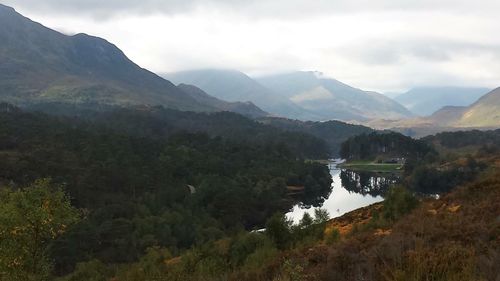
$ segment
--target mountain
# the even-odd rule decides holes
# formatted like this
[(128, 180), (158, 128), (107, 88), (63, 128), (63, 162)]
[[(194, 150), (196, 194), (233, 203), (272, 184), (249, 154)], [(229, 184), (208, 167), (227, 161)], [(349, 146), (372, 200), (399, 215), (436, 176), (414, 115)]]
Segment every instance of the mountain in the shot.
[(461, 117), (456, 123), (458, 126), (463, 127), (479, 126), (484, 127), (490, 126), (491, 127), (500, 127), (500, 88), (497, 88), (482, 97), (477, 101), (470, 106), (465, 109)]
[(16, 103), (53, 102), (68, 102), (72, 103), (91, 102), (122, 105), (141, 104), (162, 105), (166, 107), (183, 110), (206, 111), (219, 110), (198, 101), (178, 88), (174, 84), (139, 66), (126, 57), (124, 53), (114, 45), (101, 38), (80, 34), (68, 36), (45, 27), (21, 15), (11, 8), (0, 4), (0, 100)]
[(352, 120), (365, 121), (370, 119), (383, 118), (399, 119), (413, 116), (410, 112), (400, 104), (381, 94), (357, 89), (333, 79), (325, 77), (320, 73), (316, 72), (294, 72), (290, 73), (268, 76), (259, 78), (257, 81), (266, 87), (282, 95), (287, 97), (296, 104), (308, 110), (322, 115), (324, 120), (338, 119), (341, 120)]
[(231, 70), (205, 69), (203, 70), (195, 70), (164, 74), (164, 77), (175, 83), (182, 83), (194, 85), (202, 89), (207, 93), (217, 98), (232, 102), (241, 101), (250, 101), (262, 109), (273, 114), (285, 117), (306, 120), (321, 120), (321, 115), (310, 112), (295, 104), (287, 98), (266, 88), (242, 72)]
[(464, 113), (468, 108), (464, 106), (445, 106), (432, 114), (431, 116), (423, 118), (423, 120), (428, 120), (428, 122), (435, 125), (446, 126), (452, 126), (462, 117)]
[(186, 84), (179, 84), (177, 87), (182, 91), (200, 103), (214, 107), (224, 111), (229, 111), (237, 113), (253, 118), (269, 116), (269, 114), (261, 109), (251, 102), (228, 102), (221, 100), (209, 95), (205, 92), (199, 88), (195, 86)]
[(434, 125), (457, 127), (500, 127), (500, 87), (490, 92), (480, 98), (470, 106), (447, 106), (442, 108), (423, 120)]
[(367, 122), (368, 126), (379, 129), (391, 129), (411, 136), (418, 137), (434, 134), (445, 131), (453, 131), (466, 129), (479, 129), (479, 130), (500, 128), (500, 87), (483, 96), (469, 106), (446, 106), (438, 110), (431, 115), (426, 117), (419, 117), (401, 120), (388, 120), (380, 119)]
[(414, 88), (405, 93), (395, 97), (395, 100), (402, 104), (415, 114), (422, 116), (429, 116), (434, 112), (445, 106), (468, 106), (485, 94), (492, 90), (491, 89), (483, 88), (444, 87), (423, 87), (421, 88)]

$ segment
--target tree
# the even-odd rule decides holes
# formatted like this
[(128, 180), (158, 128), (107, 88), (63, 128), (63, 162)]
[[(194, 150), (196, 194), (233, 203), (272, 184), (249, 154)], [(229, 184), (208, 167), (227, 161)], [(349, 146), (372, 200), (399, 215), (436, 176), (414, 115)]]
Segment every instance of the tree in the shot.
[(47, 252), (48, 243), (65, 232), (68, 227), (77, 222), (79, 217), (77, 209), (71, 206), (69, 199), (60, 187), (52, 185), (50, 179), (42, 179), (23, 189), (17, 190), (5, 189), (0, 194), (0, 280), (7, 276), (11, 280), (46, 280), (50, 274), (51, 264)]
[(319, 224), (323, 224), (327, 222), (330, 219), (328, 211), (326, 209), (318, 208), (314, 210), (315, 216), (314, 223)]
[(291, 233), (290, 229), (293, 222), (284, 215), (280, 213), (277, 213), (271, 217), (266, 223), (266, 234), (273, 240), (276, 245), (278, 249), (284, 249), (288, 246), (291, 241)]
[(394, 221), (402, 216), (408, 214), (412, 210), (418, 205), (418, 201), (414, 195), (404, 187), (400, 186), (395, 186), (389, 190), (384, 201), (383, 210), (382, 214), (384, 218), (390, 221)]
[(306, 228), (312, 225), (313, 223), (313, 219), (309, 213), (305, 212), (301, 220), (300, 221), (300, 227), (305, 228)]

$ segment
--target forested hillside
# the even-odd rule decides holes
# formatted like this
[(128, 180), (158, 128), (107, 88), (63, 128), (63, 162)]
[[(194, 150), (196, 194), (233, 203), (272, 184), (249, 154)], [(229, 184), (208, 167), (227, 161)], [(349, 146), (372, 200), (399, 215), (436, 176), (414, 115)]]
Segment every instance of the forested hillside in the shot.
[[(475, 149), (465, 156), (459, 147), (419, 161), (412, 166), (405, 168), (405, 180), (388, 191), (384, 202), (353, 211), (341, 217), (329, 220), (327, 213), (318, 208), (313, 216), (306, 214), (298, 224), (294, 224), (281, 214), (276, 214), (268, 219), (265, 232), (238, 232), (233, 235), (198, 244), (178, 256), (166, 248), (150, 247), (142, 258), (136, 262), (125, 265), (110, 265), (97, 258), (78, 265), (76, 270), (61, 280), (85, 280), (89, 278), (112, 278), (119, 280), (249, 280), (353, 280), (495, 280), (499, 273), (496, 263), (498, 256), (499, 242), (497, 217), (500, 210), (498, 172), (499, 152), (486, 154), (480, 149)], [(438, 167), (438, 171), (451, 189), (439, 191), (440, 197), (419, 196), (412, 183), (420, 176), (414, 171), (429, 167)], [(448, 178), (452, 170), (468, 176), (459, 178)], [(439, 182), (429, 181), (424, 185), (428, 188), (439, 188)], [(473, 165), (466, 159), (472, 159), (478, 163)]]
[(267, 118), (261, 118), (257, 121), (288, 131), (295, 132), (300, 132), (314, 136), (325, 141), (332, 156), (338, 157), (339, 155), (341, 144), (349, 138), (361, 134), (373, 132), (371, 128), (359, 125), (355, 125), (333, 120), (324, 122), (314, 122), (310, 121), (306, 122), (282, 118), (275, 118), (269, 117)]
[(374, 132), (369, 134), (364, 134), (352, 137), (347, 140), (342, 144), (340, 152), (341, 157), (348, 160), (373, 160), (378, 157), (393, 158), (398, 158), (421, 159), (428, 154), (433, 153), (433, 149), (423, 141), (419, 140), (416, 140), (398, 133), (390, 132)]
[[(71, 199), (71, 204), (82, 212), (80, 222), (56, 235), (61, 237), (50, 244), (50, 249), (39, 249), (47, 254), (47, 260), (55, 259), (55, 274), (73, 271), (76, 262), (95, 258), (107, 263), (135, 262), (149, 247), (162, 247), (176, 254), (197, 244), (219, 239), (236, 231), (262, 227), (269, 216), (278, 211), (286, 211), (297, 200), (287, 196), (287, 185), (304, 185), (306, 192), (303, 196), (320, 197), (330, 189), (331, 180), (327, 168), (319, 164), (305, 163), (302, 157), (313, 158), (317, 155), (307, 153), (307, 146), (318, 148), (316, 139), (292, 133), (283, 133), (235, 114), (221, 113), (212, 115), (176, 112), (168, 112), (162, 109), (140, 111), (126, 110), (110, 111), (88, 119), (50, 116), (42, 113), (28, 113), (8, 104), (2, 104), (0, 111), (0, 183), (5, 191), (25, 187), (40, 179), (46, 178), (49, 185), (61, 186)], [(155, 114), (169, 116), (178, 122), (177, 126), (164, 126), (165, 119), (156, 118)], [(232, 130), (231, 123), (242, 125), (239, 131)], [(14, 241), (15, 237), (7, 236), (4, 241)], [(19, 272), (26, 273), (20, 264)]]
[(294, 153), (303, 157), (317, 159), (326, 159), (330, 156), (330, 152), (325, 141), (303, 132), (293, 132), (260, 123), (235, 113), (227, 112), (199, 113), (174, 110), (155, 106), (117, 107), (93, 103), (72, 105), (64, 103), (38, 103), (24, 107), (30, 111), (40, 111), (51, 115), (71, 117), (98, 123), (105, 127), (139, 137), (167, 138), (179, 132), (204, 133), (212, 137), (221, 136), (238, 142), (260, 144), (266, 143), (283, 144)]

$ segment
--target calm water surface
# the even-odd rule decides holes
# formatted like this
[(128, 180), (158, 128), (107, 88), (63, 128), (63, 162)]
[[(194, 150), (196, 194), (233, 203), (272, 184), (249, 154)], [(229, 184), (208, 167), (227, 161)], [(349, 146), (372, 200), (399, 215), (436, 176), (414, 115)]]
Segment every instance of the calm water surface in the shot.
[[(340, 160), (333, 160), (329, 165), (331, 175), (333, 180), (331, 192), (324, 201), (321, 207), (329, 212), (331, 218), (337, 217), (353, 210), (379, 202), (384, 200), (382, 196), (390, 185), (398, 181), (399, 176), (395, 174), (381, 174), (365, 172), (357, 172), (339, 169), (337, 165), (343, 162)], [(314, 207), (296, 204), (291, 211), (287, 213), (287, 217), (298, 223), (302, 217), (306, 212), (314, 217)]]

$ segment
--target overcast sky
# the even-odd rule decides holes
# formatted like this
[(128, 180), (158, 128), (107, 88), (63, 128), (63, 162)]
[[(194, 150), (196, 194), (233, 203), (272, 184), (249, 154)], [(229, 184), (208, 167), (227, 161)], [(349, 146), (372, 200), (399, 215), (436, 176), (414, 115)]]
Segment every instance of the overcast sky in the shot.
[(30, 18), (56, 30), (69, 34), (82, 32), (102, 37), (115, 44), (139, 65), (159, 73), (200, 68), (227, 68), (240, 70), (250, 75), (256, 75), (297, 70), (315, 70), (362, 89), (384, 92), (400, 91), (417, 86), (439, 86), (443, 85), (500, 87), (500, 0), (467, 1), (463, 0), (226, 0), (0, 0)]

